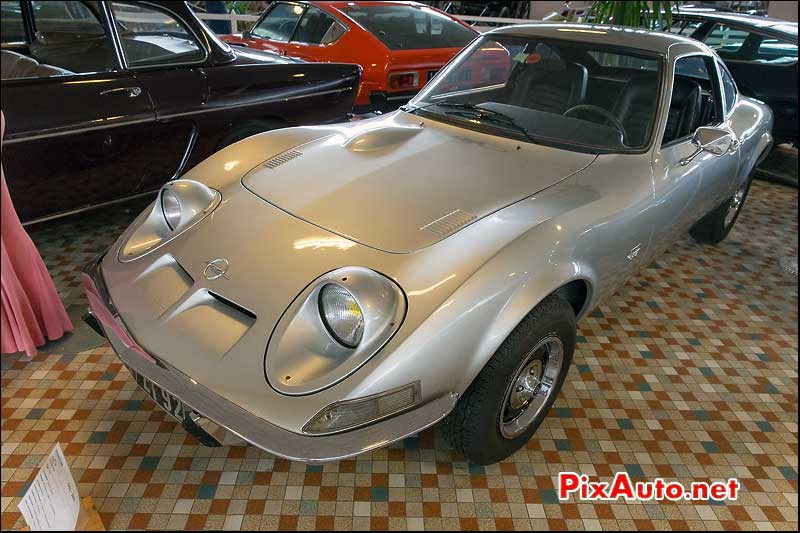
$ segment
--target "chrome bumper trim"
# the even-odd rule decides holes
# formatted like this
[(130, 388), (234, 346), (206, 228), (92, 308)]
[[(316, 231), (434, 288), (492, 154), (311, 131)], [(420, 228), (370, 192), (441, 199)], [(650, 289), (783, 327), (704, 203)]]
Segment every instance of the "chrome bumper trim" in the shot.
[(435, 424), (445, 417), (456, 404), (459, 395), (452, 393), (435, 399), (411, 411), (369, 426), (338, 434), (319, 436), (302, 435), (285, 430), (249, 412), (200, 384), (173, 367), (139, 347), (127, 331), (112, 303), (100, 270), (101, 255), (84, 268), (84, 284), (90, 303), (92, 315), (96, 318), (117, 355), (124, 364), (183, 401), (200, 416), (208, 419), (246, 441), (270, 453), (286, 459), (310, 463), (340, 460), (382, 447), (412, 435)]

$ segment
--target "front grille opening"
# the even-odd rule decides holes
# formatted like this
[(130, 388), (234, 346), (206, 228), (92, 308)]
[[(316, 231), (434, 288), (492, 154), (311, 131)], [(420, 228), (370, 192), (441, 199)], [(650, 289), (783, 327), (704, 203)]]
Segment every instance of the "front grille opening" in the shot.
[(255, 321), (257, 317), (255, 313), (228, 299), (212, 291), (208, 291), (208, 294), (221, 303), (232, 308), (252, 320)]

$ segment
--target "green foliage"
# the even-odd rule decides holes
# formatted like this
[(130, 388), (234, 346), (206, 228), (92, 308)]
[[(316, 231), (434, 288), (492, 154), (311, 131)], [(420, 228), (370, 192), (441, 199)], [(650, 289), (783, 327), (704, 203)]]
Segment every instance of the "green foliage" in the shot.
[(588, 19), (599, 24), (611, 24), (619, 26), (642, 27), (650, 29), (662, 29), (671, 25), (673, 4), (677, 5), (678, 2), (653, 0), (654, 1), (594, 1), (587, 13)]

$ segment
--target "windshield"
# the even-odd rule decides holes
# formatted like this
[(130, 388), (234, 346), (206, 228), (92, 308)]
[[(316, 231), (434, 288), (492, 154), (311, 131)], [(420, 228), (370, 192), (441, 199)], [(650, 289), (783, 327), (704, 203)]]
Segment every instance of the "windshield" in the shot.
[(533, 37), (490, 35), (478, 40), (465, 50), (422, 91), (405, 109), (476, 129), (492, 129), (491, 133), (583, 151), (618, 152), (641, 150), (648, 145), (653, 132), (660, 86), (662, 63), (659, 57), (627, 49), (609, 48), (591, 44)]
[(392, 50), (450, 48), (463, 48), (477, 36), (476, 32), (440, 13), (429, 8), (407, 5), (361, 5), (354, 3), (343, 8), (344, 13), (377, 37), (386, 46)]

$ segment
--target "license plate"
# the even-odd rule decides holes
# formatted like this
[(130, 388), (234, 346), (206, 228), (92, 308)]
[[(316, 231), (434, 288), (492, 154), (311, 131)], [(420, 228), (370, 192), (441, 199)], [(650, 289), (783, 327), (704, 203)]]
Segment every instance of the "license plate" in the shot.
[(435, 76), (438, 71), (439, 70), (430, 70), (428, 71), (427, 72), (427, 81), (429, 81)]
[(157, 385), (134, 370), (129, 368), (129, 370), (134, 377), (137, 383), (152, 400), (169, 414), (182, 423), (189, 418), (190, 409), (186, 407), (182, 401)]

